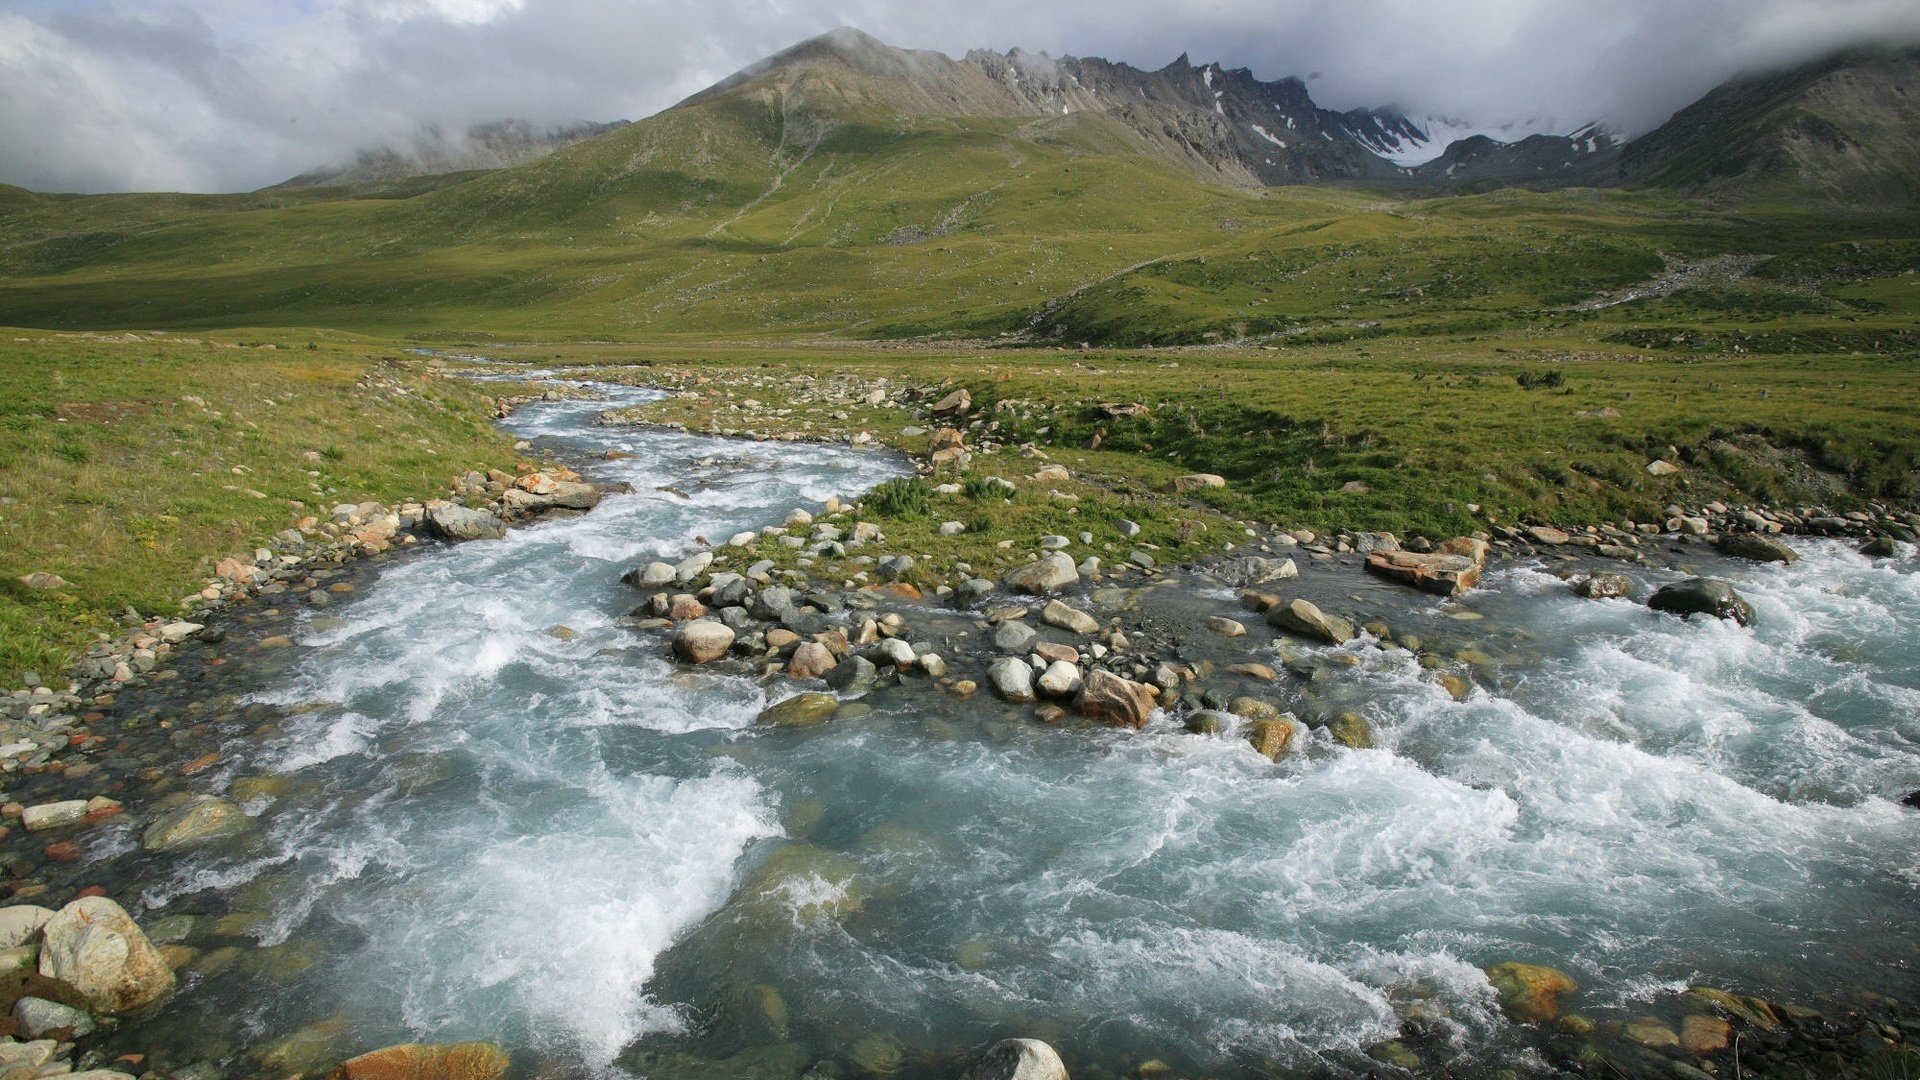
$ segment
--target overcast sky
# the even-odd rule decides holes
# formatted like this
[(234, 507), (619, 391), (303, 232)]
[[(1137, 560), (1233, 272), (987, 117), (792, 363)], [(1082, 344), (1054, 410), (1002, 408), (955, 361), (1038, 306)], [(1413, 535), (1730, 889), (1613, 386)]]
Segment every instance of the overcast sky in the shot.
[(1308, 76), (1316, 101), (1331, 107), (1399, 105), (1413, 114), (1564, 130), (1599, 117), (1631, 132), (1645, 130), (1731, 74), (1866, 40), (1920, 40), (1920, 3), (1915, 0), (973, 0), (957, 6), (910, 0), (88, 0), (0, 0), (0, 181), (46, 190), (243, 190), (259, 187), (434, 123), (456, 130), (483, 120), (518, 117), (541, 123), (641, 118), (788, 44), (840, 25), (857, 26), (892, 44), (959, 54), (975, 46), (1103, 57), (1157, 69), (1185, 50), (1195, 62), (1250, 67), (1258, 77)]

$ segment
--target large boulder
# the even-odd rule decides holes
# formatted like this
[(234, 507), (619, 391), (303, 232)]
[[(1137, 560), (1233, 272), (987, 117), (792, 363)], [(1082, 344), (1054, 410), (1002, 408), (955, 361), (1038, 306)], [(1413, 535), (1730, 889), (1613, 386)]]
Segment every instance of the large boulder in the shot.
[(1268, 623), (1276, 628), (1301, 636), (1331, 644), (1342, 644), (1355, 638), (1355, 631), (1351, 623), (1341, 618), (1324, 613), (1314, 604), (1304, 599), (1297, 598), (1272, 607), (1267, 613)]
[(1413, 586), (1427, 592), (1452, 597), (1479, 584), (1482, 571), (1481, 564), (1466, 556), (1440, 553), (1422, 554), (1404, 551), (1377, 550), (1366, 556), (1366, 569), (1375, 575)]
[(1722, 619), (1729, 619), (1743, 626), (1749, 625), (1755, 616), (1751, 605), (1735, 591), (1729, 583), (1718, 579), (1692, 578), (1662, 587), (1648, 600), (1648, 606), (1654, 610), (1679, 615), (1705, 614)]
[(1754, 533), (1723, 533), (1718, 537), (1717, 547), (1723, 553), (1733, 557), (1762, 562), (1795, 563), (1799, 557), (1793, 548), (1780, 541)]
[(726, 656), (735, 641), (735, 632), (723, 623), (714, 620), (698, 619), (682, 625), (673, 637), (673, 648), (676, 655), (687, 662), (704, 664)]
[(180, 851), (202, 846), (240, 834), (250, 827), (251, 821), (240, 807), (230, 802), (211, 796), (203, 796), (169, 811), (151, 822), (142, 835), (142, 847), (151, 851)]
[(1012, 590), (1037, 595), (1042, 595), (1077, 583), (1079, 578), (1076, 566), (1071, 557), (1063, 552), (1055, 552), (1005, 575), (1002, 583)]
[(508, 1071), (510, 1060), (505, 1050), (491, 1043), (471, 1042), (456, 1044), (402, 1044), (370, 1052), (344, 1062), (330, 1073), (330, 1080), (499, 1080)]
[(39, 974), (63, 982), (84, 996), (96, 1014), (119, 1015), (137, 1010), (165, 998), (175, 987), (176, 977), (156, 948), (122, 907), (106, 897), (94, 896), (72, 901), (44, 925)]
[(1015, 1038), (1003, 1041), (992, 1047), (962, 1075), (962, 1080), (1068, 1080), (1068, 1073), (1058, 1053), (1048, 1044), (1039, 1040)]
[(423, 518), (429, 532), (440, 538), (457, 541), (500, 538), (505, 535), (506, 523), (491, 512), (469, 508), (449, 502), (442, 502), (428, 505)]
[(1074, 696), (1081, 687), (1083, 680), (1079, 667), (1072, 662), (1063, 659), (1053, 661), (1039, 676), (1036, 683), (1039, 692), (1049, 697), (1058, 698), (1068, 698)]
[(1086, 673), (1074, 702), (1075, 709), (1083, 715), (1112, 726), (1139, 728), (1146, 724), (1157, 705), (1157, 695), (1153, 687), (1131, 681), (1095, 667)]

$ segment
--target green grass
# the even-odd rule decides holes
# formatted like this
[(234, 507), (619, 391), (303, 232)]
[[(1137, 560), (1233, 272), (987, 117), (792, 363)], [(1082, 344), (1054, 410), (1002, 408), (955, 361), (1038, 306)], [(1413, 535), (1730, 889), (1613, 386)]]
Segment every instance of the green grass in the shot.
[[(715, 394), (662, 404), (659, 415), (748, 428), (713, 411), (719, 402), (782, 397), (749, 384), (793, 373), (968, 386), (1006, 442), (1032, 442), (1076, 474), (1058, 501), (1027, 480), (1037, 463), (1006, 451), (977, 460), (973, 472), (1016, 481), (1014, 498), (899, 486), (878, 497), (894, 549), (928, 556), (919, 581), (941, 581), (959, 561), (990, 573), (1029, 556), (1037, 534), (1095, 532), (1091, 553), (1125, 555), (1110, 522), (1134, 517), (1147, 541), (1184, 556), (1226, 543), (1236, 520), (1448, 534), (1526, 515), (1570, 523), (1653, 515), (1668, 502), (1914, 500), (1920, 449), (1920, 213), (1686, 200), (1647, 191), (1498, 192), (1436, 199), (1357, 189), (1228, 190), (1144, 157), (1117, 124), (1089, 113), (1040, 121), (896, 114), (853, 83), (722, 93), (520, 167), (381, 189), (81, 197), (0, 190), (0, 324), (101, 331), (165, 329), (199, 338), (13, 332), (0, 357), (10, 393), (0, 409), (1, 558), (7, 576), (47, 568), (76, 583), (59, 596), (0, 592), (0, 674), (50, 665), (118, 606), (167, 607), (207, 557), (245, 548), (320, 502), (437, 492), (457, 466), (500, 457), (477, 396), (431, 380), (408, 398), (356, 394), (358, 375), (409, 340), (470, 346), (546, 364), (635, 365), (624, 377), (686, 385), (705, 374)], [(863, 426), (907, 452), (924, 453), (897, 410), (801, 409), (776, 426), (819, 438)], [(1173, 503), (1151, 493), (1189, 470), (1223, 474), (1228, 487)], [(1671, 445), (1688, 467), (1668, 480), (1644, 472)], [(1146, 414), (1111, 420), (1100, 406), (1132, 402)], [(950, 540), (934, 534), (945, 519), (978, 526)], [(133, 406), (103, 423), (85, 409)]]
[[(476, 466), (511, 464), (512, 449), (489, 421), (488, 399), (457, 381), (426, 377), (422, 360), (344, 334), (261, 331), (194, 339), (169, 335), (82, 335), (0, 329), (0, 376), (9, 390), (0, 404), (0, 561), (0, 685), (11, 685), (24, 669), (53, 680), (76, 650), (129, 606), (147, 614), (176, 612), (181, 595), (198, 589), (214, 558), (251, 550), (310, 513), (324, 518), (332, 505), (369, 499), (388, 502), (443, 493), (452, 475)], [(70, 584), (57, 590), (27, 590), (16, 578), (35, 571), (56, 573)]]

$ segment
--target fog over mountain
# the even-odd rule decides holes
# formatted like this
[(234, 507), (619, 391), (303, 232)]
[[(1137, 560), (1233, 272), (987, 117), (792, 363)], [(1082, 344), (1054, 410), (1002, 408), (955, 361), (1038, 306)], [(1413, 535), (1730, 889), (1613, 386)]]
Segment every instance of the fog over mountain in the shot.
[(799, 39), (842, 25), (856, 26), (892, 44), (958, 55), (975, 46), (1104, 57), (1156, 69), (1182, 52), (1270, 79), (1298, 74), (1329, 109), (1395, 105), (1410, 114), (1514, 131), (1569, 130), (1598, 118), (1627, 133), (1644, 131), (1738, 71), (1795, 62), (1856, 41), (1920, 41), (1920, 7), (1909, 0), (1356, 0), (1221, 0), (1188, 8), (1147, 0), (979, 1), (956, 8), (885, 0), (742, 0), (699, 5), (629, 0), (0, 0), (0, 181), (42, 190), (239, 190), (259, 187), (381, 143), (400, 144), (428, 126), (454, 131), (510, 117), (537, 126), (642, 118)]

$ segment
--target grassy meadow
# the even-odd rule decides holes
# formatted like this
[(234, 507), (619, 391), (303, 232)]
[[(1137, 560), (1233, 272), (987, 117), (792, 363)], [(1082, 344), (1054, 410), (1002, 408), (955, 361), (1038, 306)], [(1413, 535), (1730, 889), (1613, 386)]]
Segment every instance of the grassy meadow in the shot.
[[(24, 670), (53, 681), (71, 656), (129, 606), (147, 614), (174, 612), (221, 556), (246, 552), (307, 515), (324, 516), (337, 503), (427, 496), (444, 491), (451, 477), (470, 468), (512, 464), (512, 447), (491, 423), (488, 398), (457, 381), (427, 377), (421, 359), (347, 334), (264, 331), (200, 336), (161, 334), (73, 334), (0, 328), (0, 378), (9, 390), (0, 400), (0, 684), (13, 685)], [(37, 571), (56, 574), (69, 584), (52, 590), (30, 589), (16, 579)]]
[[(595, 368), (651, 363), (626, 375), (711, 390), (659, 410), (688, 420), (726, 393), (778, 403), (778, 383), (795, 375), (967, 387), (1007, 443), (1031, 442), (1076, 473), (1078, 504), (1039, 493), (942, 503), (903, 493), (891, 531), (942, 563), (1005, 564), (988, 534), (1057, 531), (1125, 515), (1182, 555), (1225, 542), (1234, 520), (1450, 534), (1524, 516), (1567, 523), (1650, 516), (1669, 502), (1912, 502), (1920, 463), (1920, 212), (1692, 200), (1652, 190), (1505, 191), (1434, 198), (1363, 188), (1227, 189), (1138, 154), (1112, 121), (1089, 113), (1042, 120), (902, 116), (851, 98), (812, 113), (720, 94), (514, 169), (369, 187), (211, 195), (61, 196), (0, 187), (0, 327), (0, 370), (9, 388), (0, 413), (0, 680), (31, 666), (44, 675), (119, 607), (167, 610), (213, 557), (252, 546), (307, 512), (339, 501), (431, 495), (465, 467), (511, 460), (474, 391), (424, 375), (418, 344)], [(912, 453), (905, 413), (801, 407), (785, 422), (824, 436), (860, 426)], [(1221, 473), (1229, 486), (1170, 502), (1152, 494), (1174, 474)], [(70, 588), (33, 594), (12, 580), (34, 569), (61, 574)], [(1013, 479), (1036, 464), (1001, 454), (975, 467)], [(949, 517), (983, 527), (943, 542), (933, 527)], [(405, 396), (361, 386), (370, 371), (411, 389)], [(1668, 479), (1645, 472), (1656, 456), (1684, 466)]]

